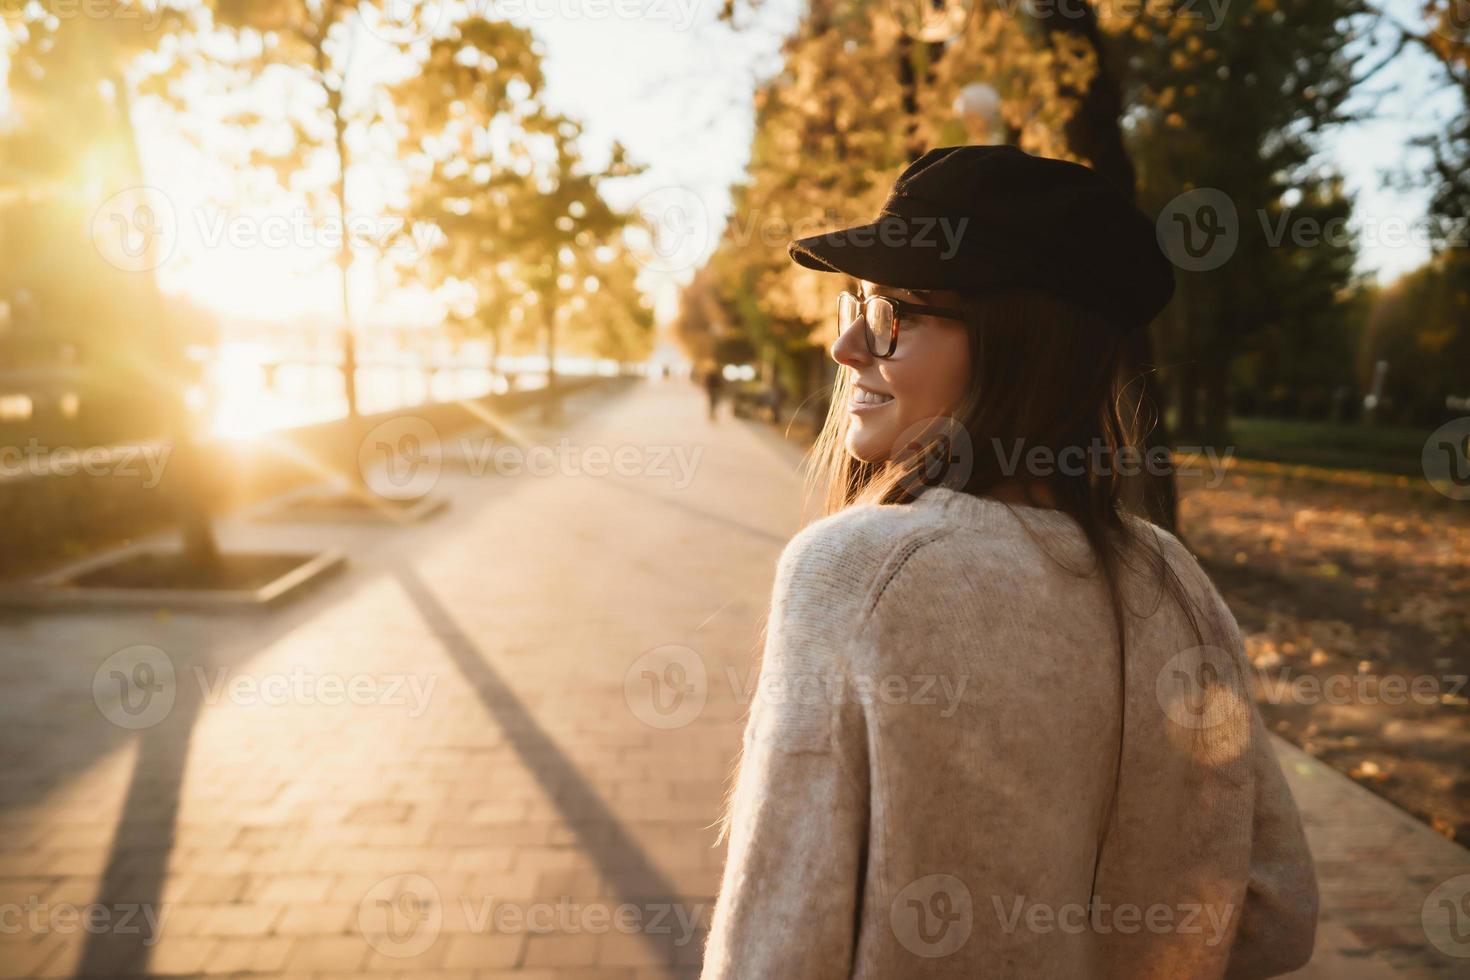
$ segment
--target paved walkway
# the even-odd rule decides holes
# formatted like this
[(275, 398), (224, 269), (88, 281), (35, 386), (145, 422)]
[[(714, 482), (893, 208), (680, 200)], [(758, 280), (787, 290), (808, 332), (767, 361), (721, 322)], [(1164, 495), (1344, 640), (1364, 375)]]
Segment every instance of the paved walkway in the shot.
[[(352, 570), (285, 609), (267, 614), (98, 613), (0, 618), (0, 975), (260, 974), (297, 976), (604, 977), (615, 980), (694, 975), (722, 858), (713, 827), (735, 752), (775, 556), (799, 523), (796, 451), (768, 429), (728, 419), (709, 424), (698, 391), (677, 381), (578, 394), (568, 402), (564, 429), (512, 422), (549, 449), (529, 461), (542, 475), (475, 474), (476, 466), (512, 468), (515, 458), (477, 442), (467, 463), (446, 463), (435, 487), (453, 509), (427, 524), (396, 529), (225, 522), (227, 544), (347, 549)], [(1326, 899), (1318, 961), (1303, 977), (1464, 975), (1470, 961), (1437, 954), (1420, 922), (1426, 898), (1440, 882), (1470, 871), (1470, 855), (1289, 747), (1282, 756), (1307, 814)], [(569, 471), (615, 468), (609, 477)]]

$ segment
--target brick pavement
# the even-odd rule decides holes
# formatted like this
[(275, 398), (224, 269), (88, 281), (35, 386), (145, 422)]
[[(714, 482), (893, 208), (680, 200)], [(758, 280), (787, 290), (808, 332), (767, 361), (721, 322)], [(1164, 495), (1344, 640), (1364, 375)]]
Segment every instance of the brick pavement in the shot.
[[(708, 424), (699, 392), (674, 382), (574, 395), (555, 431), (515, 418), (512, 425), (551, 446), (604, 447), (569, 456), (572, 465), (619, 466), (623, 475), (475, 475), (477, 443), (468, 464), (446, 464), (435, 488), (454, 505), (434, 522), (396, 529), (223, 521), (224, 541), (255, 547), (344, 547), (353, 563), (349, 573), (276, 613), (105, 612), (0, 618), (0, 976), (197, 975), (635, 978), (693, 975), (722, 857), (713, 828), (735, 750), (775, 556), (799, 523), (795, 450), (767, 428), (728, 419)], [(1419, 922), (1425, 898), (1439, 881), (1470, 871), (1466, 853), (1288, 746), (1282, 758), (1305, 809), (1326, 897), (1319, 956), (1303, 977), (1448, 975), (1470, 961), (1436, 957)]]

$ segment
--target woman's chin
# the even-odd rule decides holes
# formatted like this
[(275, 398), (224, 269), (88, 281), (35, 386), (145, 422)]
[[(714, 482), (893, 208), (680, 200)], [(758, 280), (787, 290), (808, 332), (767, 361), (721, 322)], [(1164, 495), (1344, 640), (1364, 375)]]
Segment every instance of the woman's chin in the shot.
[(871, 427), (865, 428), (860, 423), (850, 427), (847, 433), (845, 445), (848, 454), (858, 461), (871, 464), (880, 463), (887, 459), (891, 448), (891, 439), (884, 439), (881, 433), (873, 431)]

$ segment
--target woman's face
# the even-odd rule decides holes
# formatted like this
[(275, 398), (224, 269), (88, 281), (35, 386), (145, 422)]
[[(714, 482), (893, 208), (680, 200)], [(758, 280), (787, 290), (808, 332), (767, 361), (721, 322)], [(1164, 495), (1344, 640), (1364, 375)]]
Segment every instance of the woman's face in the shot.
[[(847, 452), (865, 462), (882, 462), (904, 447), (895, 444), (901, 435), (911, 439), (919, 430), (909, 431), (926, 420), (950, 415), (958, 406), (970, 376), (971, 366), (966, 326), (958, 320), (900, 312), (897, 347), (891, 358), (875, 358), (867, 348), (864, 320), (860, 317), (832, 344), (832, 359), (852, 371), (854, 384), (847, 407), (850, 417), (846, 440)], [(960, 295), (946, 291), (915, 292), (862, 281), (862, 296), (883, 295), (902, 301), (937, 307), (958, 307)]]

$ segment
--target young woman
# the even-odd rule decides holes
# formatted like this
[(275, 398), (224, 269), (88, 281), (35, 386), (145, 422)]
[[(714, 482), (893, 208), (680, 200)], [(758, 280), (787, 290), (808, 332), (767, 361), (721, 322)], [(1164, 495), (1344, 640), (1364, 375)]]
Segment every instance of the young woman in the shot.
[(1319, 896), (1302, 826), (1256, 708), (1237, 624), (1198, 564), (1176, 538), (1121, 509), (1121, 479), (1142, 466), (1120, 407), (1120, 360), (1129, 330), (1142, 328), (1171, 297), (1174, 280), (1148, 220), (1090, 169), (1002, 146), (932, 150), (905, 170), (875, 224), (792, 244), (798, 263), (848, 276), (831, 353), (840, 366), (830, 415), (815, 451), (814, 479), (828, 493), (828, 514), (790, 542), (778, 565), (763, 661), (727, 819), (729, 854), (704, 961), (704, 978), (1199, 978), (1276, 976), (1308, 961), (1313, 945)]

